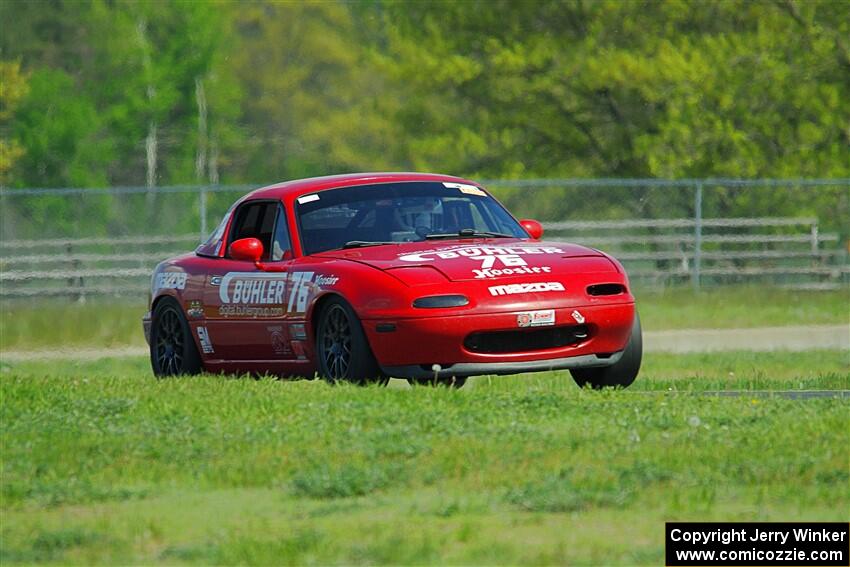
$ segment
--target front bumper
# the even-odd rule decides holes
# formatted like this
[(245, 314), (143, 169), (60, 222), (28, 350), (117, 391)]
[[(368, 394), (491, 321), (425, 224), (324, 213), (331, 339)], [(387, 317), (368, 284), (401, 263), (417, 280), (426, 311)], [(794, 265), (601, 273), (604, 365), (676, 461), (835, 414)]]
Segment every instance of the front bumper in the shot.
[(553, 359), (519, 362), (464, 363), (454, 364), (439, 370), (428, 370), (424, 365), (416, 365), (381, 367), (383, 372), (391, 377), (418, 379), (462, 377), (481, 375), (507, 375), (520, 373), (607, 366), (615, 364), (622, 357), (623, 351), (603, 357), (594, 354)]
[(519, 311), (510, 312), (429, 317), (393, 320), (363, 320), (363, 326), (378, 363), (387, 374), (402, 377), (434, 377), (433, 364), (441, 365), (437, 376), (468, 376), (482, 374), (504, 374), (609, 365), (616, 363), (630, 338), (635, 311), (634, 303), (555, 308), (555, 326), (576, 325), (576, 319), (572, 312), (578, 311), (589, 331), (586, 339), (576, 343), (558, 347), (535, 350), (492, 353), (474, 352), (465, 348), (464, 341), (470, 334), (483, 331), (517, 331)]

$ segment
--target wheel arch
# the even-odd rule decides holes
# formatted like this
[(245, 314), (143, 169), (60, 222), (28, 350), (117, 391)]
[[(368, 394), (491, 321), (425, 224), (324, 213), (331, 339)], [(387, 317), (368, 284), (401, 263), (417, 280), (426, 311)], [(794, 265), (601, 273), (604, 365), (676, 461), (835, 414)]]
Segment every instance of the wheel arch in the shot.
[(187, 316), (180, 301), (176, 294), (165, 293), (161, 293), (153, 299), (150, 309), (151, 315), (155, 311), (158, 305), (168, 298), (172, 300), (177, 304), (184, 316)]
[(309, 335), (315, 344), (317, 338), (316, 334), (318, 329), (318, 319), (325, 304), (333, 298), (338, 298), (351, 305), (351, 302), (340, 293), (333, 291), (329, 291), (322, 294), (313, 301), (309, 311), (306, 316), (306, 319), (309, 324)]
[[(199, 339), (195, 331), (198, 321), (189, 318), (180, 296), (176, 293), (163, 292), (153, 299), (150, 309), (150, 313), (152, 318), (155, 311), (160, 304), (169, 299), (174, 303), (186, 322), (189, 330), (189, 338), (194, 344), (199, 353), (203, 352)], [(201, 360), (205, 359), (205, 355), (201, 354)], [(204, 325), (204, 323), (199, 324)]]

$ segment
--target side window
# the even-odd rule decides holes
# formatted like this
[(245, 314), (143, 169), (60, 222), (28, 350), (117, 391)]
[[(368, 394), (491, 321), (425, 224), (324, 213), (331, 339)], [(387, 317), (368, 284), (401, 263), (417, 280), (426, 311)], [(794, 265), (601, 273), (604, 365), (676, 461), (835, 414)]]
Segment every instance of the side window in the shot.
[(275, 228), (271, 259), (273, 261), (287, 260), (292, 258), (290, 238), (288, 229), (288, 225), (284, 209), (282, 205), (278, 205), (277, 222)]
[(268, 260), (272, 250), (272, 241), (278, 204), (274, 202), (249, 202), (242, 205), (237, 212), (231, 231), (229, 242), (233, 242), (240, 239), (253, 237), (259, 239), (263, 245), (264, 252), (263, 259)]

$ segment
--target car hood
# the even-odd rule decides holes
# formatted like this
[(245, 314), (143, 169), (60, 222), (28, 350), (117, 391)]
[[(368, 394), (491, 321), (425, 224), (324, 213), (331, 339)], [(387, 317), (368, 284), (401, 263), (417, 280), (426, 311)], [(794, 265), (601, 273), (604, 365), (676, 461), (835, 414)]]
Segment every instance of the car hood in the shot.
[(382, 270), (394, 272), (408, 268), (421, 267), (433, 268), (441, 273), (450, 281), (463, 281), (552, 274), (600, 272), (617, 272), (617, 267), (598, 251), (578, 245), (558, 242), (544, 242), (521, 239), (460, 239), (448, 241), (432, 241), (395, 244), (324, 252), (316, 256), (345, 259), (366, 264)]

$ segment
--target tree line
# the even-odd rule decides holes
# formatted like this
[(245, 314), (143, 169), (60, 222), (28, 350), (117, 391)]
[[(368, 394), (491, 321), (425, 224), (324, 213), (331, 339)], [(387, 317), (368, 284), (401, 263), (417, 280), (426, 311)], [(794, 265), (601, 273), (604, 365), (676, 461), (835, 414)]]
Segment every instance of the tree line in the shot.
[(7, 187), (155, 186), (200, 183), (260, 183), (330, 173), (366, 170), (436, 171), (483, 178), (596, 177), (850, 177), (850, 6), (841, 0), (628, 1), (618, 0), (400, 2), (373, 0), (357, 2), (162, 2), (154, 0), (31, 1), (1, 0), (0, 5), (0, 184)]

